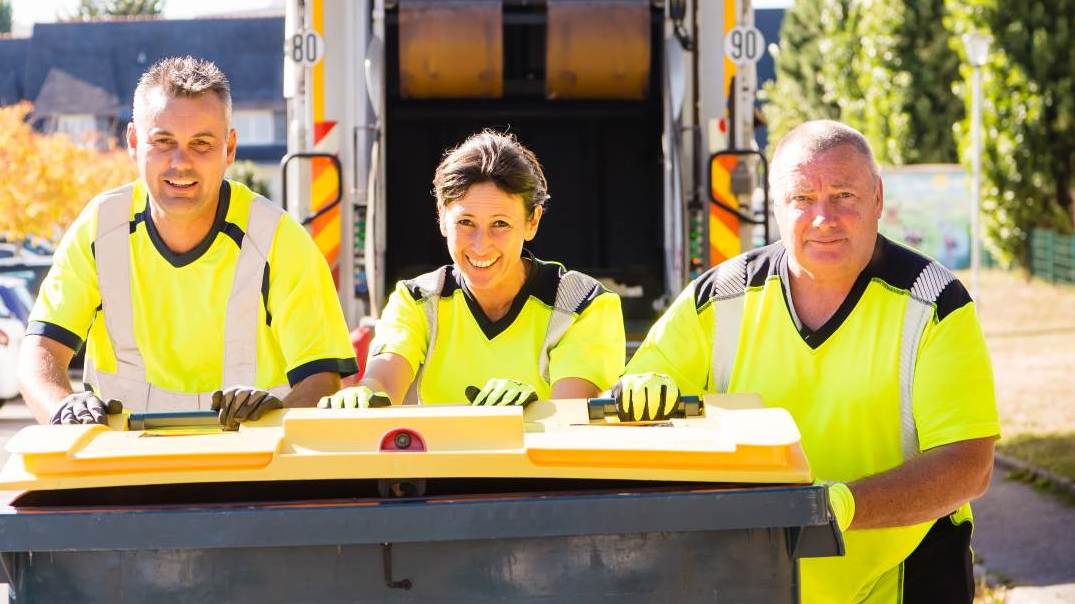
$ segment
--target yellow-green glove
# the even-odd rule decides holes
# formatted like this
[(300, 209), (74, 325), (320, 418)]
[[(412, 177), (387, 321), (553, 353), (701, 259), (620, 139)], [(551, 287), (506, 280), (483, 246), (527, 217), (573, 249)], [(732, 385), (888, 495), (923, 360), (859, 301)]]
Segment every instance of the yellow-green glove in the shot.
[(845, 483), (836, 482), (828, 485), (828, 497), (831, 510), (841, 532), (846, 532), (852, 523), (855, 515), (855, 502), (850, 489)]
[(480, 390), (472, 386), (466, 388), (464, 392), (471, 404), (480, 406), (487, 405), (518, 405), (525, 406), (537, 400), (537, 393), (531, 385), (515, 380), (494, 378), (487, 381), (484, 387)]
[(616, 400), (619, 419), (623, 421), (643, 421), (667, 419), (671, 416), (679, 396), (679, 390), (672, 378), (665, 374), (649, 373), (624, 375), (612, 388), (611, 395)]
[(366, 386), (361, 385), (345, 388), (330, 396), (321, 397), (316, 407), (323, 409), (362, 408), (369, 408), (386, 407), (391, 405), (391, 401), (387, 393), (373, 390)]

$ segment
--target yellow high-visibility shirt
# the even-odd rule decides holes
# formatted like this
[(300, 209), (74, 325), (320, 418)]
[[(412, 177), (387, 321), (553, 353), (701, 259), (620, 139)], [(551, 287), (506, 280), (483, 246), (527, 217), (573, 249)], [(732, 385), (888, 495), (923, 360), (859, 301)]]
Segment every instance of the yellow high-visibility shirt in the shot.
[[(684, 394), (715, 393), (717, 381), (713, 373), (714, 325), (721, 320), (717, 300), (744, 296), (733, 368), (728, 381), (728, 392), (758, 392), (767, 405), (786, 408), (795, 418), (809, 462), (818, 480), (849, 482), (894, 468), (906, 461), (907, 439), (915, 453), (958, 441), (998, 436), (999, 428), (990, 360), (972, 301), (963, 286), (943, 268), (918, 253), (879, 237), (873, 258), (833, 317), (816, 332), (800, 324), (789, 301), (786, 250), (780, 242), (745, 254), (731, 261), (745, 262), (745, 274), (736, 282), (718, 274), (717, 266), (692, 282), (651, 330), (627, 367), (627, 373), (662, 372), (672, 376)], [(914, 579), (902, 574), (903, 564), (933, 525), (933, 521), (907, 527), (850, 531), (845, 534), (846, 556), (804, 559), (801, 564), (803, 602), (895, 602), (898, 592), (888, 589)], [(919, 278), (928, 280), (939, 295), (925, 303), (933, 305), (913, 359), (910, 397), (900, 395), (901, 343), (911, 293)], [(901, 404), (909, 404), (902, 416), (914, 421), (901, 431)], [(964, 506), (953, 518), (969, 519), (969, 506)]]
[(430, 331), (420, 292), (416, 286), (418, 279), (398, 283), (378, 323), (369, 356), (392, 352), (406, 359), (415, 373), (421, 369), (418, 397), (423, 404), (458, 404), (467, 402), (464, 391), (467, 386), (481, 387), (491, 378), (513, 379), (534, 386), (540, 400), (550, 398), (552, 383), (570, 377), (585, 379), (602, 390), (611, 386), (622, 370), (625, 356), (625, 334), (619, 297), (597, 285), (572, 309), (573, 321), (557, 344), (548, 351), (548, 376), (542, 376), (539, 362), (559, 284), (565, 270), (562, 265), (530, 258), (533, 269), (506, 316), (495, 322), (490, 321), (466, 288), (455, 267), (446, 267), (445, 282), (438, 301), (436, 334), (432, 353), (426, 363)]
[[(131, 291), (134, 337), (145, 363), (147, 381), (158, 387), (177, 392), (209, 392), (231, 384), (222, 384), (224, 322), (243, 233), (255, 194), (239, 182), (223, 181), (214, 223), (207, 237), (191, 251), (176, 255), (165, 246), (150, 217), (146, 187), (140, 180), (133, 186), (130, 235)], [(256, 384), (247, 385), (265, 389), (297, 383), (316, 372), (335, 372), (344, 377), (358, 371), (345, 322), (328, 266), (307, 232), (289, 215), (279, 221), (269, 254), (258, 313)], [(46, 336), (77, 350), (85, 339), (88, 356), (100, 371), (115, 373), (116, 360), (103, 318), (93, 244), (97, 226), (96, 209), (88, 205), (64, 235), (30, 317), (28, 333)]]

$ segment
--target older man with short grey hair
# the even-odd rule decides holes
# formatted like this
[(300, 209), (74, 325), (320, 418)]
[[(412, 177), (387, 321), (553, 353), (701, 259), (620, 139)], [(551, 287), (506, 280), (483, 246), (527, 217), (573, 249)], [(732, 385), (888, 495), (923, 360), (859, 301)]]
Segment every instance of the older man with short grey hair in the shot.
[(622, 401), (663, 390), (652, 417), (662, 417), (679, 393), (757, 392), (768, 405), (788, 408), (800, 428), (803, 445), (817, 478), (828, 483), (831, 508), (846, 541), (845, 557), (805, 560), (801, 563), (804, 602), (971, 602), (974, 590), (969, 545), (972, 519), (968, 502), (984, 493), (991, 475), (994, 442), (999, 432), (990, 362), (972, 300), (960, 282), (940, 264), (877, 233), (884, 202), (883, 180), (866, 139), (856, 130), (834, 121), (811, 121), (792, 130), (777, 144), (770, 177), (781, 241), (725, 261), (693, 281), (653, 328), (629, 364), (618, 391)]

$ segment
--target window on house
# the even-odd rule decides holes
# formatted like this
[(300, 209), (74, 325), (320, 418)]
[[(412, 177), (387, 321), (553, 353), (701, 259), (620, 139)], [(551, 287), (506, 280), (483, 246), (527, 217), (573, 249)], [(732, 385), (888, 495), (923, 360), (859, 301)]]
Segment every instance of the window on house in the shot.
[(91, 114), (61, 114), (56, 117), (56, 132), (67, 135), (69, 138), (77, 143), (86, 144), (93, 143), (98, 136), (97, 124), (95, 116)]
[(262, 145), (274, 143), (273, 112), (269, 110), (239, 110), (232, 113), (232, 126), (237, 132), (239, 145)]

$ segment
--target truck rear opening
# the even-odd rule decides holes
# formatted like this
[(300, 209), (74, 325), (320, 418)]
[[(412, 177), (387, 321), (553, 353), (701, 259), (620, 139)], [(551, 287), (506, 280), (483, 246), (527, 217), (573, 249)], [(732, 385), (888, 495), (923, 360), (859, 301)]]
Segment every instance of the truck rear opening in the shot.
[(401, 80), (401, 8), (386, 14), (385, 96), (385, 180), (386, 212), (385, 281), (389, 292), (394, 281), (410, 278), (451, 261), (438, 229), (431, 180), (443, 152), (484, 127), (512, 133), (535, 152), (544, 167), (551, 197), (537, 237), (528, 247), (540, 258), (558, 261), (604, 281), (606, 285), (619, 284), (627, 318), (650, 319), (653, 313), (652, 300), (664, 294), (661, 143), (661, 61), (656, 49), (661, 48), (664, 14), (660, 8), (643, 7), (648, 39), (632, 42), (648, 54), (648, 64), (624, 66), (647, 79), (641, 98), (550, 99), (547, 65), (549, 57), (549, 16), (545, 6), (505, 2), (502, 6), (502, 96), (498, 98), (414, 98)]
[(638, 337), (694, 276), (760, 242), (765, 215), (754, 130), (755, 63), (726, 57), (728, 31), (754, 31), (750, 0), (692, 2), (654, 0), (288, 0), (285, 22), (289, 60), (285, 62), (284, 93), (289, 106), (288, 147), (292, 179), (284, 182), (284, 206), (307, 226), (333, 271), (345, 316), (351, 325), (377, 318), (394, 284), (450, 262), (437, 225), (431, 177), (444, 152), (484, 128), (513, 133), (540, 157), (552, 197), (531, 252), (594, 276), (621, 295), (630, 340)]

